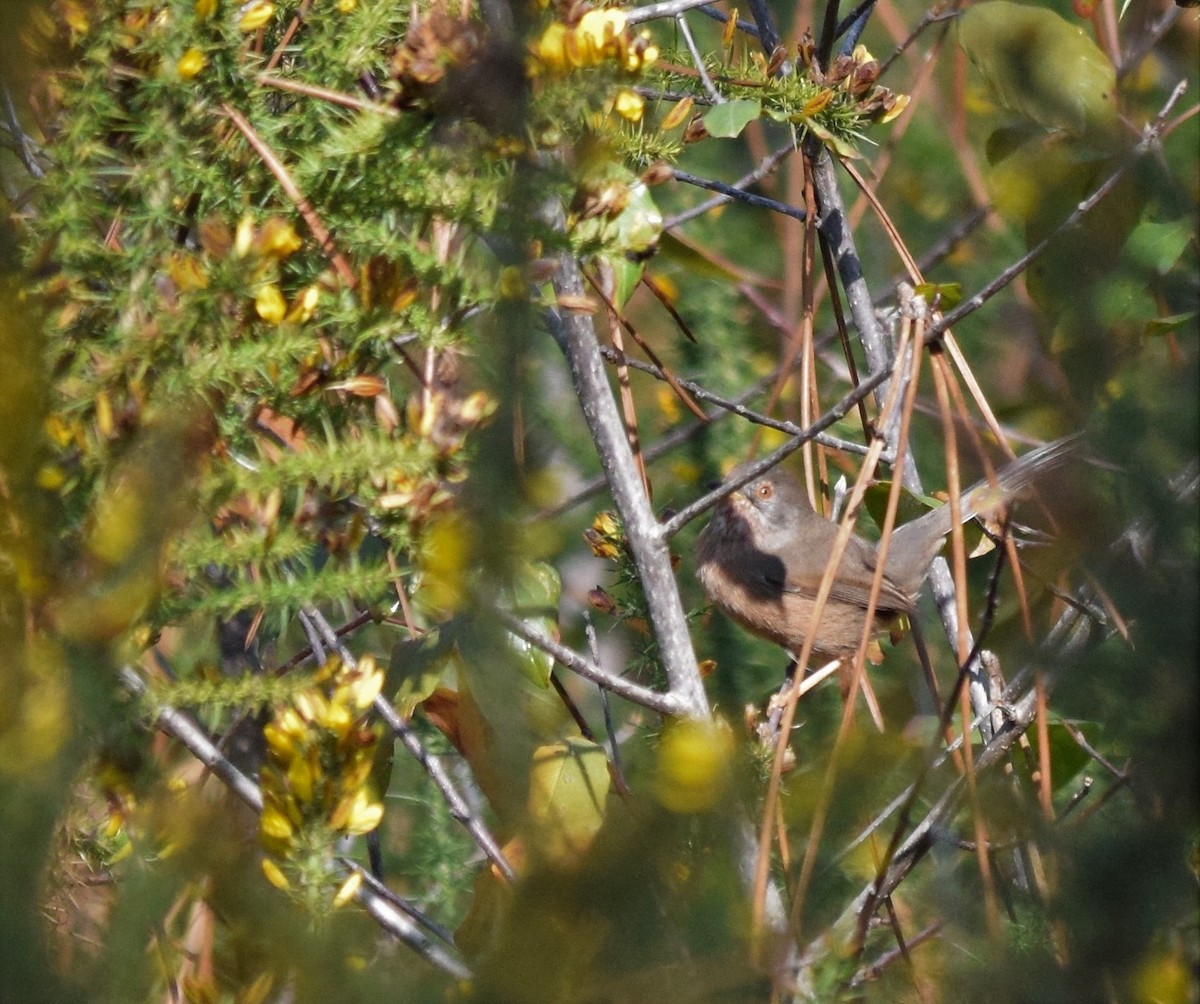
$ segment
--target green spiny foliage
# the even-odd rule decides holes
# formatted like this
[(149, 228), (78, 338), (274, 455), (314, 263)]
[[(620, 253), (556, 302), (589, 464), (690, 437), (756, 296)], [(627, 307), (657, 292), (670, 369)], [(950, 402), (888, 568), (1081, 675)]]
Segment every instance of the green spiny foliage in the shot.
[[(629, 86), (641, 77), (675, 88), (697, 82), (649, 69), (658, 53), (647, 35), (630, 33), (614, 11), (553, 10), (529, 18), (527, 52), (516, 39), (507, 53), (473, 21), (454, 17), (438, 4), (343, 4), (299, 16), (296, 3), (242, 7), (210, 0), (106, 0), (72, 18), (72, 65), (46, 81), (55, 162), (36, 194), (29, 242), (51, 306), (49, 349), (58, 378), (50, 427), (59, 455), (42, 480), (62, 493), (79, 528), (146, 424), (188, 405), (213, 416), (213, 455), (190, 500), (192, 515), (172, 546), (173, 584), (153, 621), (161, 625), (194, 611), (217, 612), (314, 600), (346, 590), (364, 602), (382, 595), (391, 574), (413, 572), (425, 520), (450, 498), (443, 485), (462, 476), (466, 434), (490, 409), (466, 390), (457, 371), (411, 394), (415, 358), (428, 349), (463, 357), (486, 352), (489, 311), (515, 287), (504, 265), (563, 242), (552, 228), (522, 217), (516, 231), (501, 233), (516, 178), (536, 171), (539, 191), (575, 205), (568, 226), (622, 213), (630, 175), (604, 163), (623, 158), (631, 167), (679, 155), (681, 144), (645, 124)], [(832, 87), (803, 75), (774, 83), (749, 61), (732, 75), (774, 115), (797, 115), (843, 137), (853, 133), (862, 85), (850, 63)], [(574, 241), (591, 252), (621, 254), (622, 228), (590, 226)], [(566, 145), (578, 151), (574, 168), (539, 153)]]

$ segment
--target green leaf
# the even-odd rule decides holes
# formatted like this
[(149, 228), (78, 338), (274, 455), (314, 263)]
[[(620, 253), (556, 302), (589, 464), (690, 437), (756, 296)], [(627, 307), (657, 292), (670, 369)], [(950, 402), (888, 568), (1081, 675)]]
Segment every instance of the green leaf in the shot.
[(936, 303), (938, 308), (942, 310), (951, 310), (962, 301), (962, 287), (960, 283), (920, 283), (915, 288), (916, 294), (924, 298), (927, 303), (932, 304)]
[(1175, 266), (1191, 241), (1195, 239), (1191, 226), (1183, 220), (1160, 222), (1141, 220), (1129, 236), (1124, 251), (1129, 260), (1160, 275), (1165, 275)]
[(542, 746), (534, 751), (530, 776), (528, 816), (533, 844), (549, 864), (564, 866), (576, 865), (602, 824), (610, 782), (605, 751), (595, 743), (579, 738), (569, 738), (560, 742)]
[(419, 638), (402, 640), (393, 648), (387, 673), (387, 688), (395, 695), (393, 702), (402, 718), (408, 719), (419, 704), (431, 695), (438, 686), (455, 659), (453, 643), (443, 638), (440, 632), (432, 631)]
[[(936, 499), (918, 496), (901, 487), (895, 525), (899, 526), (923, 515), (938, 504)], [(891, 486), (891, 481), (881, 481), (869, 486), (866, 490), (863, 504), (869, 515), (877, 527), (881, 527), (884, 523)]]
[(623, 307), (637, 288), (645, 268), (645, 262), (655, 251), (662, 232), (663, 216), (651, 196), (648, 186), (638, 178), (628, 185), (628, 202), (615, 220), (604, 221), (597, 231), (605, 243), (605, 251), (596, 256), (612, 271), (614, 281), (613, 300), (617, 307)]
[(1048, 129), (1064, 130), (1074, 135), (1107, 140), (1116, 133), (1116, 76), (1114, 66), (1083, 29), (1049, 10), (1000, 0), (991, 0), (970, 7), (957, 22), (959, 44), (979, 71), (998, 106)]
[(735, 99), (713, 107), (703, 115), (704, 125), (711, 136), (722, 138), (733, 138), (739, 135), (750, 122), (758, 118), (761, 113), (761, 102), (750, 99)]
[[(562, 587), (561, 578), (554, 567), (544, 562), (530, 562), (520, 569), (512, 588), (512, 610), (525, 624), (544, 635), (557, 640), (559, 635), (557, 613)], [(556, 661), (552, 656), (521, 638), (509, 633), (506, 637), (523, 673), (540, 688), (549, 687), (550, 674)]]
[(1194, 310), (1187, 312), (1154, 319), (1147, 322), (1144, 332), (1146, 336), (1161, 336), (1176, 330), (1185, 324), (1194, 320), (1200, 315), (1200, 311)]

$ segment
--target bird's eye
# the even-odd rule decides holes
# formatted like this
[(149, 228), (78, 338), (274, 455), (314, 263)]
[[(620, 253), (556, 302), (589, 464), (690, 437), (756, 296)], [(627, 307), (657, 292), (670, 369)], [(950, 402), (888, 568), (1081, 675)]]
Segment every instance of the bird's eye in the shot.
[(755, 492), (758, 498), (762, 500), (767, 500), (771, 498), (773, 494), (773, 485), (769, 482), (763, 482), (756, 487)]

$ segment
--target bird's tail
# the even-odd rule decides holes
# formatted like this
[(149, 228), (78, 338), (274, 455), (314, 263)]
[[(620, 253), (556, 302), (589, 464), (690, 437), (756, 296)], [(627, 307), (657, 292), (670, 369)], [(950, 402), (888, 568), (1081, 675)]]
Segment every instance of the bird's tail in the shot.
[[(998, 510), (1035, 481), (1062, 465), (1075, 451), (1082, 434), (1075, 434), (1051, 442), (1016, 459), (997, 472), (994, 481), (982, 480), (961, 494), (960, 518), (964, 523), (973, 517)], [(888, 567), (903, 570), (904, 574), (895, 576), (901, 582), (915, 579), (919, 584), (929, 565), (940, 549), (942, 540), (951, 530), (951, 505), (945, 504), (895, 530), (889, 548)]]

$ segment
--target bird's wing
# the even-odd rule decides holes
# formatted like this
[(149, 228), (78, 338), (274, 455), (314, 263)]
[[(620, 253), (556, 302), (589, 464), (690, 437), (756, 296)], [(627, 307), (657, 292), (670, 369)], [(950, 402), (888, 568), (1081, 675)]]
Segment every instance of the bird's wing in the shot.
[[(786, 564), (775, 565), (777, 580), (774, 585), (782, 591), (815, 598), (837, 535), (838, 526), (828, 520), (824, 527), (808, 526), (805, 532), (807, 547), (802, 551), (795, 549), (788, 554)], [(830, 591), (830, 600), (866, 606), (877, 567), (875, 547), (860, 538), (851, 536), (846, 545), (837, 575)], [(877, 606), (878, 611), (908, 610), (912, 605), (910, 596), (885, 574), (882, 580)]]

